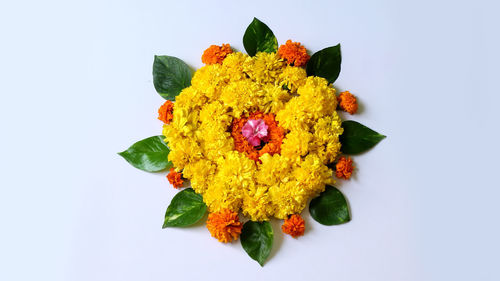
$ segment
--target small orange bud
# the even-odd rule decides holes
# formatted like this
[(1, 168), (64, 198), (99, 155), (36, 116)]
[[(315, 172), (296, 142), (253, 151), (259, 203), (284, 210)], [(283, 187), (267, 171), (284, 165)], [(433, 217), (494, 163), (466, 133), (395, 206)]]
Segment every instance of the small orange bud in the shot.
[(169, 173), (167, 176), (167, 178), (170, 184), (172, 184), (174, 188), (178, 188), (182, 187), (183, 183), (182, 177), (182, 173), (176, 172), (174, 168), (171, 168)]
[(209, 214), (207, 222), (207, 227), (212, 236), (224, 243), (230, 242), (234, 240), (237, 240), (242, 230), (243, 224), (239, 221), (238, 214), (228, 209), (224, 209), (218, 212), (214, 212)]
[(228, 54), (230, 54), (233, 52), (229, 44), (222, 44), (222, 46), (212, 45), (207, 49), (204, 52), (202, 56), (202, 62), (208, 65), (213, 64), (221, 64)]
[(166, 124), (168, 124), (172, 121), (173, 117), (173, 111), (174, 103), (171, 101), (167, 100), (158, 110), (158, 115), (159, 113), (158, 119), (162, 121)]
[(287, 219), (285, 219), (284, 223), (282, 226), (282, 231), (287, 234), (291, 235), (292, 237), (296, 238), (303, 235), (305, 230), (305, 222), (301, 217), (301, 216), (297, 214), (293, 214)]
[(349, 179), (351, 176), (354, 169), (353, 162), (351, 158), (350, 157), (346, 158), (347, 157), (342, 156), (339, 160), (336, 165), (336, 177), (339, 178)]
[(300, 67), (305, 65), (310, 58), (310, 57), (307, 53), (306, 48), (298, 42), (293, 42), (287, 39), (286, 44), (279, 46), (278, 53), (280, 57), (286, 60), (287, 64), (293, 64), (293, 66)]
[(357, 112), (358, 108), (356, 97), (349, 92), (350, 91), (341, 92), (338, 98), (338, 102), (341, 109), (351, 114), (353, 114)]

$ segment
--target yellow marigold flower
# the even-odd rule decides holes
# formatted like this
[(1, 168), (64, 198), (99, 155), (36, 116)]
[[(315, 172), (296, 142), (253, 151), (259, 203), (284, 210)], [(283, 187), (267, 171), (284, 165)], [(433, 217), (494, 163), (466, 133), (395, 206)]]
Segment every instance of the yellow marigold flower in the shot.
[(294, 130), (287, 134), (287, 135), (283, 141), (282, 150), (282, 155), (289, 158), (294, 159), (300, 158), (301, 156), (305, 156), (309, 151), (309, 144), (313, 137), (313, 135), (307, 130), (302, 130)]
[(243, 69), (246, 74), (254, 81), (260, 84), (265, 83), (273, 83), (279, 76), (284, 70), (285, 63), (276, 53), (272, 53), (258, 52), (255, 57), (247, 59)]
[(336, 108), (337, 102), (335, 94), (335, 89), (331, 87), (326, 79), (319, 77), (308, 77), (306, 81), (304, 86), (298, 88), (297, 92), (299, 96), (296, 100), (301, 103), (304, 108), (304, 111), (309, 114), (312, 118), (316, 119), (327, 115), (331, 115), (335, 108)]
[(351, 114), (351, 115), (356, 113), (358, 109), (357, 98), (348, 91), (344, 91), (346, 92), (341, 92), (338, 98), (338, 102), (341, 109)]
[(208, 65), (209, 64), (222, 64), (223, 60), (225, 59), (227, 55), (233, 52), (229, 44), (222, 44), (222, 46), (212, 45), (207, 49), (204, 52), (202, 56), (202, 62)]
[(175, 105), (188, 111), (188, 112), (193, 111), (198, 111), (203, 105), (207, 103), (208, 99), (206, 95), (202, 91), (198, 90), (193, 87), (188, 87), (181, 91), (181, 93), (176, 97), (175, 101)]
[(260, 168), (256, 173), (255, 177), (257, 181), (260, 185), (266, 186), (267, 185), (272, 186), (277, 185), (281, 182), (286, 182), (290, 180), (291, 171), (293, 170), (293, 164), (290, 160), (285, 158), (278, 154), (271, 155), (265, 154), (259, 158), (261, 161)]
[(264, 221), (269, 219), (272, 215), (274, 211), (272, 204), (273, 203), (269, 200), (269, 196), (267, 187), (262, 185), (254, 185), (244, 191), (244, 196), (242, 204), (243, 214), (251, 218), (255, 221)]
[[(218, 211), (222, 209), (229, 209), (233, 211), (238, 211), (242, 205), (245, 190), (254, 186), (254, 174), (256, 170), (256, 162), (248, 158), (243, 154), (236, 151), (229, 151), (223, 156), (219, 156), (216, 162), (217, 170), (209, 185), (203, 194), (203, 198), (208, 207), (210, 212)], [(193, 189), (197, 192), (200, 192), (201, 188), (197, 186), (193, 185)]]
[(346, 180), (350, 178), (354, 169), (353, 160), (349, 157), (347, 158), (342, 156), (339, 160), (336, 165), (336, 177), (346, 179)]
[(241, 80), (247, 77), (243, 70), (244, 64), (247, 59), (249, 59), (249, 56), (240, 52), (236, 52), (228, 55), (227, 56), (222, 63), (226, 70), (226, 73), (229, 79), (235, 81)]
[(193, 88), (199, 92), (204, 94), (209, 100), (216, 100), (219, 96), (223, 87), (227, 84), (228, 78), (225, 71), (227, 69), (219, 64), (213, 64), (211, 65), (207, 65), (197, 70), (194, 74), (191, 83)]
[(286, 104), (285, 108), (276, 114), (277, 119), (280, 123), (280, 125), (287, 129), (298, 129), (307, 130), (312, 126), (313, 126), (317, 119), (330, 115), (334, 116), (337, 113), (334, 113), (337, 103), (335, 93), (335, 89), (328, 85), (328, 81), (326, 79), (318, 77), (308, 77), (306, 80), (304, 85), (298, 88), (297, 92), (298, 96), (292, 99)]
[(230, 83), (221, 90), (221, 95), (219, 99), (227, 106), (231, 108), (233, 117), (240, 118), (244, 112), (251, 112), (257, 110), (261, 104), (263, 94), (262, 87), (249, 79), (244, 79)]
[(313, 138), (309, 146), (311, 152), (319, 156), (323, 160), (324, 164), (330, 163), (334, 161), (338, 154), (340, 150), (341, 146), (339, 139), (339, 135), (343, 134), (343, 129), (341, 126), (341, 122), (340, 117), (336, 114), (330, 115), (318, 119), (313, 129)]
[(218, 212), (214, 212), (209, 214), (207, 222), (207, 227), (213, 237), (224, 243), (230, 242), (234, 240), (237, 240), (241, 232), (243, 226), (241, 222), (239, 221), (238, 214), (227, 209), (224, 209)]
[[(306, 206), (307, 202), (309, 198), (309, 193), (302, 189), (301, 182), (297, 181), (298, 180), (289, 179), (289, 181), (274, 185), (269, 187), (269, 196), (273, 205), (274, 214), (272, 215), (276, 218), (281, 219), (285, 219), (288, 215), (301, 212)], [(324, 185), (323, 188), (324, 191)]]
[(306, 65), (306, 64), (310, 57), (307, 53), (306, 48), (298, 42), (293, 42), (287, 39), (286, 44), (280, 46), (278, 52), (281, 58), (284, 58), (287, 62), (287, 63), (298, 67)]
[(202, 148), (197, 142), (193, 142), (180, 134), (174, 133), (170, 133), (176, 129), (171, 126), (165, 124), (164, 128), (163, 133), (169, 135), (169, 138), (166, 138), (169, 144), (170, 152), (168, 158), (174, 165), (176, 167), (180, 170), (184, 169), (185, 167), (202, 159)]
[(216, 164), (212, 161), (204, 159), (199, 159), (201, 160), (195, 162), (191, 165), (187, 165), (183, 171), (183, 176), (186, 178), (190, 178), (191, 185), (194, 185), (198, 187), (197, 191), (200, 193), (205, 193), (207, 186), (211, 184), (211, 180), (215, 173), (216, 168)]
[(307, 74), (305, 69), (304, 68), (296, 67), (288, 65), (284, 69), (282, 73), (280, 74), (279, 79), (279, 85), (285, 88), (290, 90), (292, 93), (296, 93), (298, 88), (304, 85), (306, 81), (307, 77)]
[(332, 177), (333, 173), (325, 164), (324, 166), (322, 159), (317, 155), (313, 154), (309, 154), (300, 163), (300, 167), (295, 168), (292, 175), (301, 186), (303, 192), (308, 196), (314, 197), (324, 190), (324, 184), (332, 184), (335, 182)]
[(282, 231), (287, 234), (291, 235), (294, 238), (296, 238), (303, 235), (305, 230), (305, 222), (301, 217), (301, 216), (297, 214), (293, 214), (295, 215), (291, 215), (288, 219), (285, 219), (284, 223), (282, 226)]
[(258, 106), (260, 111), (265, 112), (263, 113), (277, 112), (284, 108), (286, 104), (292, 97), (288, 91), (284, 90), (282, 86), (276, 85), (267, 84), (264, 86), (262, 86), (262, 97), (259, 98), (260, 103)]

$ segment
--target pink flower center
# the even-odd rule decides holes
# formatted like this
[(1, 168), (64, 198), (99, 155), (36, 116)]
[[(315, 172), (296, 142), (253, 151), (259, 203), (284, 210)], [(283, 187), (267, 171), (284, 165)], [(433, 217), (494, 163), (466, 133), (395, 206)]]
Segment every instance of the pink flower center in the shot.
[(268, 127), (265, 123), (263, 119), (249, 119), (245, 124), (242, 129), (242, 133), (243, 135), (252, 146), (259, 146), (261, 143), (261, 141), (267, 141), (268, 137)]

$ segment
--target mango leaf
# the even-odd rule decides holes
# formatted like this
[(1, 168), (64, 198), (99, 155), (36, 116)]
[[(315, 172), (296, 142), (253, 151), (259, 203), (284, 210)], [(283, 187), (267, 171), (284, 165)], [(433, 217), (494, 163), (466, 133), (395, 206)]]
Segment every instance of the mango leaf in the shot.
[(192, 188), (188, 188), (181, 191), (174, 196), (171, 202), (166, 211), (164, 223), (162, 228), (171, 227), (182, 227), (191, 225), (199, 221), (205, 215), (207, 208), (206, 204), (204, 203), (201, 195), (196, 193)]
[(172, 166), (172, 163), (168, 159), (168, 155), (170, 151), (166, 144), (163, 140), (165, 136), (154, 136), (142, 140), (135, 143), (128, 149), (122, 152), (118, 153), (121, 156), (132, 165), (137, 168), (149, 172), (157, 172), (163, 170)]
[(175, 97), (185, 88), (190, 86), (193, 72), (188, 65), (178, 58), (169, 56), (155, 56), (153, 66), (153, 81), (156, 91), (164, 98), (168, 100), (175, 100)]
[(326, 190), (317, 197), (311, 200), (309, 207), (310, 214), (316, 221), (324, 225), (336, 225), (345, 223), (350, 221), (349, 209), (345, 198), (339, 190), (332, 186), (326, 186)]
[(345, 154), (356, 154), (361, 153), (366, 151), (374, 146), (386, 137), (355, 121), (348, 120), (341, 123), (344, 130), (343, 134), (339, 137), (341, 144), (341, 151)]
[(243, 41), (244, 47), (249, 56), (254, 56), (257, 52), (263, 52), (272, 53), (277, 51), (278, 47), (278, 43), (276, 38), (270, 28), (265, 24), (256, 18), (255, 17), (247, 28), (244, 34)]
[(269, 221), (261, 222), (247, 221), (243, 226), (242, 232), (240, 236), (241, 244), (244, 249), (250, 257), (258, 262), (262, 266), (269, 255), (271, 251), (273, 242), (273, 231)]
[(341, 55), (340, 44), (320, 50), (312, 55), (306, 66), (306, 71), (308, 76), (318, 76), (327, 79), (330, 83), (334, 83), (338, 77), (340, 73), (341, 67)]

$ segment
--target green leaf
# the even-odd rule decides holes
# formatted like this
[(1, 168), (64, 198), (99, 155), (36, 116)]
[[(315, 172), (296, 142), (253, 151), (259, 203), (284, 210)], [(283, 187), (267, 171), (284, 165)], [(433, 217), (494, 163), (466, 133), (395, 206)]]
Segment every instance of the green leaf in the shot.
[(342, 126), (345, 130), (341, 136), (340, 134), (341, 150), (344, 154), (356, 154), (361, 153), (366, 151), (374, 146), (386, 137), (357, 122), (350, 120), (342, 122)]
[(336, 225), (345, 223), (350, 221), (349, 209), (345, 198), (339, 190), (332, 186), (326, 186), (325, 191), (311, 201), (309, 206), (309, 210), (312, 217), (318, 222), (324, 225)]
[(172, 163), (168, 159), (168, 155), (170, 151), (166, 144), (163, 140), (165, 136), (153, 136), (137, 142), (133, 144), (130, 148), (122, 152), (118, 153), (121, 156), (132, 165), (137, 168), (149, 172), (157, 172), (165, 169), (171, 167)]
[(268, 221), (262, 222), (247, 221), (243, 226), (242, 232), (240, 236), (241, 241), (241, 245), (251, 258), (255, 260), (262, 266), (269, 255), (271, 251), (273, 242), (273, 231), (271, 225)]
[(192, 71), (188, 65), (178, 58), (169, 56), (155, 56), (153, 66), (153, 81), (156, 91), (164, 98), (168, 100), (175, 100), (175, 97), (185, 88), (191, 85)]
[(340, 73), (341, 67), (341, 55), (340, 44), (320, 50), (312, 55), (306, 66), (307, 75), (312, 76), (318, 76), (327, 79), (330, 83), (334, 83), (338, 77)]
[(199, 221), (203, 217), (206, 212), (207, 208), (206, 204), (204, 203), (201, 195), (194, 192), (193, 188), (188, 188), (176, 194), (173, 198), (171, 202), (166, 211), (164, 223), (162, 228), (171, 227), (182, 227), (191, 225)]
[(259, 52), (263, 52), (272, 53), (277, 51), (278, 47), (278, 43), (276, 38), (270, 28), (265, 24), (256, 18), (255, 17), (247, 28), (244, 35), (243, 40), (244, 47), (249, 56), (253, 56)]

